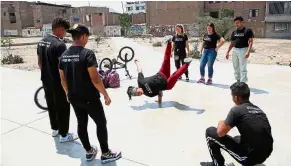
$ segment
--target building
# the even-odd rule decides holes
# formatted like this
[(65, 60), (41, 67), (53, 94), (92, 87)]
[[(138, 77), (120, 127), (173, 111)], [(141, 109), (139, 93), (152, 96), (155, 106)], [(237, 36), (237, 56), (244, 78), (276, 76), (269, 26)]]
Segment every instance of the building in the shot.
[(272, 38), (284, 38), (291, 39), (291, 2), (286, 1), (282, 2), (278, 1), (270, 1), (266, 2), (266, 8), (265, 27), (266, 25), (265, 32), (265, 37)]
[(54, 18), (58, 17), (62, 17), (69, 20), (71, 14), (67, 13), (66, 9), (71, 8), (71, 6), (65, 5), (57, 5), (48, 3), (38, 2), (15, 1), (1, 1), (1, 36), (22, 36), (22, 29), (30, 29), (25, 31), (27, 37), (34, 26), (35, 29), (41, 29), (44, 24), (50, 24)]
[(174, 28), (176, 24), (184, 24), (184, 27), (187, 32), (189, 36), (197, 36), (198, 32), (195, 28), (197, 22), (198, 16), (203, 16), (204, 12), (204, 2), (200, 1), (146, 1), (146, 21), (148, 28), (148, 33), (155, 35), (153, 36), (158, 36), (173, 35), (175, 32), (175, 28)]
[(262, 1), (205, 1), (204, 8), (205, 13), (209, 13), (209, 15), (215, 18), (219, 18), (220, 16), (219, 10), (226, 7), (234, 10), (234, 16), (241, 16), (245, 19), (246, 25), (252, 28), (254, 32), (256, 37), (264, 37), (265, 35), (265, 22), (264, 24), (265, 18), (266, 2)]
[(144, 1), (128, 1), (124, 3), (124, 6), (126, 10), (125, 9), (125, 13), (130, 14), (145, 13), (146, 11), (146, 2)]
[(21, 35), (22, 31), (22, 29), (28, 27), (32, 27), (34, 26), (33, 17), (33, 10), (32, 3), (21, 1), (1, 1), (1, 36), (17, 36)]

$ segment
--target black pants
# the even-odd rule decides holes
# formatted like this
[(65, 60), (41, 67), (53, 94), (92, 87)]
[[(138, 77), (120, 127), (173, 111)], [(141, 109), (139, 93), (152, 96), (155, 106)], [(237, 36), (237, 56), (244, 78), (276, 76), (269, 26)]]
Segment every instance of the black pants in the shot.
[[(181, 64), (184, 65), (185, 64), (184, 60), (186, 57), (186, 53), (175, 53), (174, 56), (176, 69), (178, 70), (181, 66)], [(187, 78), (188, 78), (188, 68), (185, 73), (184, 73)]]
[(206, 138), (208, 147), (215, 166), (224, 166), (225, 161), (222, 155), (220, 150), (221, 148), (230, 154), (236, 161), (245, 166), (251, 166), (262, 163), (268, 158), (272, 151), (272, 148), (267, 148), (268, 146), (264, 148), (260, 148), (260, 150), (255, 150), (251, 151), (246, 149), (241, 143), (240, 145), (240, 136), (232, 137), (227, 135), (223, 137), (218, 137), (217, 133), (217, 129), (214, 127), (209, 127), (206, 131)]
[(57, 85), (55, 84), (43, 82), (43, 85), (45, 93), (49, 116), (50, 119), (51, 129), (55, 130), (59, 130), (59, 134), (63, 136), (63, 137), (67, 135), (69, 129), (70, 111), (70, 104), (67, 102), (66, 95), (60, 83)]
[(108, 137), (107, 128), (106, 124), (107, 124), (105, 115), (102, 104), (99, 98), (96, 97), (95, 99), (88, 101), (76, 101), (76, 99), (70, 99), (70, 101), (74, 109), (77, 118), (78, 124), (78, 135), (82, 143), (85, 150), (88, 151), (91, 149), (90, 141), (89, 140), (87, 128), (88, 124), (88, 115), (91, 117), (97, 126), (97, 137), (99, 141), (101, 149), (102, 152), (105, 153), (109, 151), (108, 144)]

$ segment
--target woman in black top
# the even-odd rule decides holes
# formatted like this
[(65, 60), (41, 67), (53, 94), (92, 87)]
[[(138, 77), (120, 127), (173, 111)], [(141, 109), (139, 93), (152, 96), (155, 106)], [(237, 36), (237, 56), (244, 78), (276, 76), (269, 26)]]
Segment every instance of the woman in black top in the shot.
[[(217, 56), (217, 52), (219, 48), (223, 45), (225, 41), (223, 37), (222, 37), (216, 33), (214, 24), (212, 23), (208, 24), (207, 25), (207, 33), (204, 35), (201, 49), (200, 54), (202, 54), (202, 56), (200, 62), (200, 71), (201, 77), (198, 83), (202, 83), (205, 84), (205, 78), (204, 79), (205, 73), (205, 69), (206, 63), (208, 66), (208, 80), (206, 83), (208, 85), (212, 84), (213, 68), (214, 63)], [(220, 41), (218, 45), (217, 46), (217, 41)]]
[[(185, 58), (189, 56), (189, 49), (188, 36), (185, 34), (184, 29), (182, 25), (177, 25), (176, 28), (176, 34), (173, 36), (172, 41), (172, 53), (174, 50), (175, 67), (176, 65), (177, 71), (181, 66), (181, 62), (183, 66), (184, 63), (185, 65), (184, 60)], [(186, 79), (186, 81), (189, 81), (188, 73), (188, 69), (185, 73)], [(182, 79), (182, 77), (178, 78), (181, 79)], [(186, 51), (187, 48), (187, 53)]]

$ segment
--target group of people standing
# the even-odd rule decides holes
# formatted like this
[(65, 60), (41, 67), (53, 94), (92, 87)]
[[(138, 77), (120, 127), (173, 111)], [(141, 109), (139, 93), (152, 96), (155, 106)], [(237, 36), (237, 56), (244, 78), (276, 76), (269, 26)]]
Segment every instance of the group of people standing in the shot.
[[(235, 79), (239, 82), (248, 82), (247, 73), (247, 59), (250, 55), (250, 53), (253, 43), (254, 34), (251, 28), (245, 27), (243, 18), (240, 16), (234, 18), (234, 23), (237, 29), (233, 31), (230, 38), (231, 42), (225, 55), (226, 59), (229, 59), (229, 54), (232, 49), (232, 60), (234, 71)], [(200, 74), (201, 78), (196, 82), (209, 85), (212, 84), (212, 79), (214, 71), (213, 67), (217, 56), (218, 51), (225, 42), (224, 38), (216, 32), (215, 25), (212, 23), (208, 23), (206, 27), (207, 33), (203, 36), (203, 40), (201, 45), (200, 52), (201, 57), (200, 64)], [(190, 56), (189, 52), (189, 43), (187, 34), (185, 34), (184, 29), (182, 25), (176, 25), (176, 33), (172, 39), (172, 48), (174, 53), (175, 65), (177, 69), (180, 68), (180, 63), (184, 64), (183, 61), (186, 57)], [(205, 70), (206, 64), (208, 67), (208, 81), (205, 80)], [(188, 69), (185, 73), (186, 81), (189, 81), (189, 74)]]
[[(102, 103), (100, 100), (100, 93), (104, 96), (105, 104), (110, 106), (111, 100), (97, 71), (98, 66), (94, 52), (92, 50), (85, 48), (90, 34), (89, 30), (85, 25), (77, 24), (70, 28), (69, 23), (61, 18), (56, 18), (52, 24), (52, 34), (45, 37), (39, 42), (37, 48), (38, 62), (41, 73), (41, 78), (45, 92), (53, 138), (54, 137), (59, 137), (61, 143), (73, 141), (79, 137), (86, 152), (86, 159), (89, 161), (94, 159), (98, 152), (97, 147), (90, 144), (87, 128), (89, 115), (93, 120), (97, 127), (96, 133), (101, 149), (101, 162), (104, 163), (112, 162), (121, 158), (121, 152), (115, 152), (110, 149), (108, 143), (108, 138), (107, 123)], [(206, 130), (206, 135), (207, 143), (213, 162), (207, 163), (211, 165), (220, 166), (224, 166), (224, 160), (219, 149), (223, 149), (232, 155), (237, 161), (246, 166), (263, 162), (268, 158), (272, 151), (273, 147), (273, 139), (271, 133), (271, 128), (265, 113), (258, 107), (249, 102), (250, 90), (246, 83), (247, 79), (246, 70), (246, 60), (249, 56), (253, 35), (251, 29), (244, 27), (242, 17), (236, 17), (234, 21), (238, 29), (232, 33), (231, 42), (226, 57), (228, 59), (230, 50), (233, 48), (232, 58), (237, 82), (231, 86), (232, 97), (234, 102), (237, 106), (233, 107), (224, 121), (220, 121), (217, 128), (211, 127)], [(168, 40), (161, 69), (154, 75), (150, 77), (144, 77), (138, 60), (135, 60), (138, 72), (138, 87), (130, 86), (127, 90), (128, 97), (145, 95), (149, 97), (159, 96), (157, 102), (162, 103), (163, 90), (171, 90), (184, 73), (187, 81), (189, 81), (188, 68), (193, 59), (189, 54), (189, 46), (188, 39), (181, 24), (176, 27), (177, 33), (172, 39)], [(218, 49), (222, 46), (225, 41), (221, 36), (216, 33), (214, 24), (207, 24), (207, 34), (204, 35), (201, 51), (202, 56), (200, 65), (201, 79), (197, 82), (205, 84), (205, 74), (204, 67), (208, 64), (208, 79), (206, 84), (212, 84), (213, 68)], [(72, 105), (77, 118), (78, 126), (78, 136), (68, 132), (69, 128), (70, 104)], [(73, 43), (68, 49), (60, 39), (64, 37), (67, 31), (72, 35)], [(232, 127), (237, 127), (241, 135), (240, 137), (233, 138), (227, 134)], [(174, 55), (177, 71), (171, 74), (170, 66), (171, 57)]]

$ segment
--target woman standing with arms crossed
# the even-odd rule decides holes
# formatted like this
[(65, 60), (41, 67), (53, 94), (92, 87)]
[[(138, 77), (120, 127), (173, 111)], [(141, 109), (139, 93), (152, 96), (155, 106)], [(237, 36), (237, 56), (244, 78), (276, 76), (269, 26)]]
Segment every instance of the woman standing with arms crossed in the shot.
[[(184, 29), (182, 25), (178, 24), (177, 26), (176, 24), (176, 33), (173, 37), (172, 40), (172, 53), (174, 50), (175, 67), (176, 65), (177, 71), (181, 66), (181, 62), (183, 66), (185, 64), (184, 59), (189, 56), (189, 47), (188, 36), (185, 34)], [(188, 70), (185, 72), (186, 80), (187, 81), (189, 81)], [(178, 78), (181, 79), (182, 79), (182, 77)], [(187, 48), (187, 53), (186, 51)]]
[[(205, 73), (205, 69), (206, 63), (208, 66), (208, 79), (206, 83), (207, 85), (211, 85), (212, 84), (213, 68), (214, 63), (217, 56), (217, 52), (220, 47), (224, 44), (225, 40), (225, 39), (216, 33), (215, 27), (213, 23), (209, 23), (208, 25), (207, 23), (207, 34), (204, 35), (202, 44), (200, 52), (200, 56), (202, 53), (202, 56), (200, 62), (200, 71), (201, 77), (199, 81), (196, 83), (201, 83), (205, 84), (205, 77), (204, 79)], [(217, 41), (220, 41), (218, 45), (217, 46)]]

